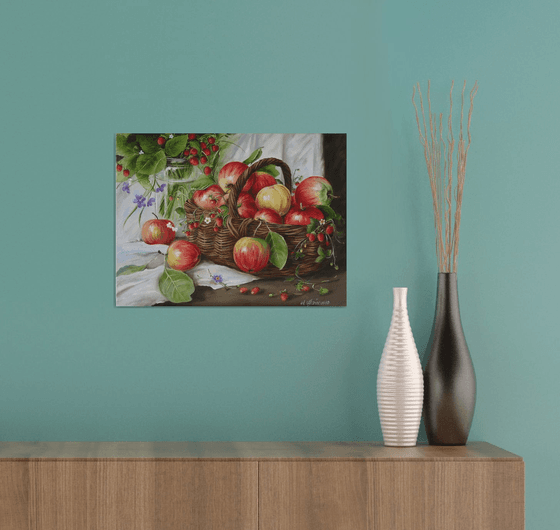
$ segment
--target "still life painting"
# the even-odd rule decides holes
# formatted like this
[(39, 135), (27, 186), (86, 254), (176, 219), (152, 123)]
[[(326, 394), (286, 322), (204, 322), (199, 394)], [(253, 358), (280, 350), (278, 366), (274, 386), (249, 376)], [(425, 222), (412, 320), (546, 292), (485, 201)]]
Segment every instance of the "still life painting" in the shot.
[(116, 134), (116, 306), (274, 306), (324, 307), (346, 306), (346, 134), (121, 133)]

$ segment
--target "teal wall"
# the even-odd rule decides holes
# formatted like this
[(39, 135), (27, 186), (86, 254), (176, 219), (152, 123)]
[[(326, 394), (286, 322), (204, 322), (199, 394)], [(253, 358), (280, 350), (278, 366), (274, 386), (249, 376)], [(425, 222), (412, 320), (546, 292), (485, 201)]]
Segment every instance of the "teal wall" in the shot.
[[(427, 342), (433, 314), (436, 275), (430, 193), (410, 99), (414, 82), (432, 79), (432, 101), (444, 111), (449, 83), (478, 80), (464, 202), (459, 273), (462, 319), (478, 377), (478, 403), (470, 439), (485, 440), (522, 455), (526, 463), (527, 529), (556, 528), (559, 517), (560, 455), (555, 445), (560, 435), (558, 375), (558, 227), (560, 95), (559, 4), (555, 1), (376, 1), (193, 2), (103, 1), (88, 3), (23, 1), (4, 6), (0, 29), (2, 68), (0, 131), (2, 249), (0, 307), (0, 440), (380, 440), (381, 435), (375, 398), (376, 372), (390, 320), (392, 286), (408, 286), (411, 323), (421, 352)], [(128, 131), (208, 130), (243, 132), (348, 132), (348, 307), (299, 310), (276, 308), (115, 308), (114, 303), (114, 133)]]

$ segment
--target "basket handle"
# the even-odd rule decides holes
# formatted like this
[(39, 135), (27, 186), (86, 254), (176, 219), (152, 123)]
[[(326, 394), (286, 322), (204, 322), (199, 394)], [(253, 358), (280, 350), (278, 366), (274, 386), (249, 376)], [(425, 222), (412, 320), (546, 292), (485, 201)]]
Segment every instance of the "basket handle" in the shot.
[(264, 167), (272, 164), (281, 168), (283, 174), (285, 187), (291, 192), (292, 185), (291, 176), (291, 171), (288, 165), (280, 159), (274, 158), (265, 158), (255, 162), (244, 171), (244, 172), (230, 188), (227, 204), (229, 217), (238, 218), (239, 216), (237, 209), (237, 202), (239, 195), (252, 173), (253, 173)]

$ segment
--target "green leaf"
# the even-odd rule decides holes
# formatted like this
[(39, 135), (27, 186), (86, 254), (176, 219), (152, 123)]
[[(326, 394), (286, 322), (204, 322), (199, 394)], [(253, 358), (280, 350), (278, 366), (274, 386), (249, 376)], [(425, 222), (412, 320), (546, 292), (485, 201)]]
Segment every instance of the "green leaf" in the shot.
[(188, 141), (188, 135), (187, 134), (176, 136), (168, 140), (165, 145), (165, 151), (166, 155), (172, 157), (176, 157), (180, 155), (185, 149)]
[(245, 161), (244, 159), (243, 164), (250, 165), (257, 160), (262, 156), (262, 148), (257, 148)]
[(156, 174), (160, 172), (165, 168), (166, 164), (166, 157), (164, 152), (160, 150), (158, 152), (151, 154), (143, 154), (139, 156), (136, 162), (136, 168), (138, 172), (145, 174)]
[(290, 282), (294, 280), (296, 278), (292, 276), (289, 277), (288, 277), (283, 281), (286, 282)]
[(271, 164), (259, 169), (259, 172), (264, 172), (269, 174), (274, 177), (275, 177), (279, 176), (279, 172), (273, 164)]
[(136, 142), (131, 140), (128, 134), (116, 134), (116, 152), (118, 155), (125, 156), (136, 154), (139, 152), (139, 147)]
[(305, 282), (303, 281), (301, 281), (296, 284), (296, 289), (297, 291), (301, 291), (303, 286), (304, 286)]
[(139, 156), (138, 154), (134, 154), (126, 157), (122, 159), (119, 163), (123, 166), (123, 170), (128, 169), (132, 175), (136, 172), (136, 163)]
[(137, 139), (143, 152), (147, 154), (151, 154), (155, 153), (159, 151), (163, 152), (161, 146), (157, 143), (157, 139), (160, 135), (148, 134), (144, 134), (140, 135), (137, 135)]
[(318, 256), (315, 261), (315, 263), (320, 263), (325, 260), (324, 256)]
[(320, 245), (317, 250), (318, 255), (324, 258), (325, 256), (325, 252), (324, 250)]
[(127, 275), (137, 272), (141, 272), (147, 268), (147, 264), (143, 265), (128, 265), (123, 267), (118, 270), (116, 276)]
[(319, 222), (317, 219), (313, 218), (311, 218), (311, 222), (307, 225), (307, 233), (311, 233), (312, 232), (319, 226)]
[(149, 175), (142, 174), (137, 172), (136, 176), (138, 183), (142, 185), (147, 191), (152, 191), (154, 190), (153, 185), (150, 180)]
[(185, 273), (171, 269), (165, 269), (159, 280), (159, 288), (161, 293), (169, 300), (174, 303), (181, 303), (191, 301), (191, 295), (195, 289), (192, 279)]
[(326, 288), (320, 288), (319, 290), (319, 294), (321, 295), (325, 295), (328, 294), (329, 290)]
[(214, 184), (214, 180), (211, 177), (207, 176), (201, 176), (191, 184), (192, 188), (192, 189), (197, 190), (205, 189), (210, 186)]
[(175, 213), (176, 213), (180, 216), (186, 216), (186, 213), (184, 209), (185, 208), (179, 207), (175, 209)]
[(271, 252), (269, 261), (275, 266), (280, 269), (284, 267), (287, 261), (288, 255), (288, 247), (286, 242), (284, 238), (280, 235), (274, 232), (269, 232), (265, 239), (271, 248)]
[(330, 206), (324, 205), (318, 205), (317, 207), (321, 210), (322, 210), (325, 215), (325, 219), (327, 220), (331, 219), (337, 221), (342, 221), (342, 217), (341, 215), (336, 213)]
[(127, 178), (122, 172), (117, 172), (116, 178), (116, 182), (124, 182), (130, 178), (130, 174)]

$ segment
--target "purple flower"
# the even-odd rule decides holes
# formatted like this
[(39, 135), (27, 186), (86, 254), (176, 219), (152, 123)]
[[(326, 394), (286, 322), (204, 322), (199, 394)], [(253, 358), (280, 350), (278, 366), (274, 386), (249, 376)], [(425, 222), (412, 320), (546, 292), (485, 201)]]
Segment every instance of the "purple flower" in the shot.
[(127, 181), (123, 183), (122, 190), (127, 193), (130, 193), (129, 182)]
[(166, 187), (166, 183), (162, 183), (162, 184), (154, 190), (157, 192), (163, 192), (164, 188)]
[(145, 207), (146, 198), (141, 195), (137, 194), (136, 193), (135, 198), (133, 201), (137, 206), (137, 208), (141, 208)]
[(220, 284), (223, 283), (223, 277), (220, 275), (212, 275), (212, 280), (216, 283)]
[(152, 206), (155, 202), (155, 198), (150, 198), (148, 201), (146, 206), (148, 207)]

